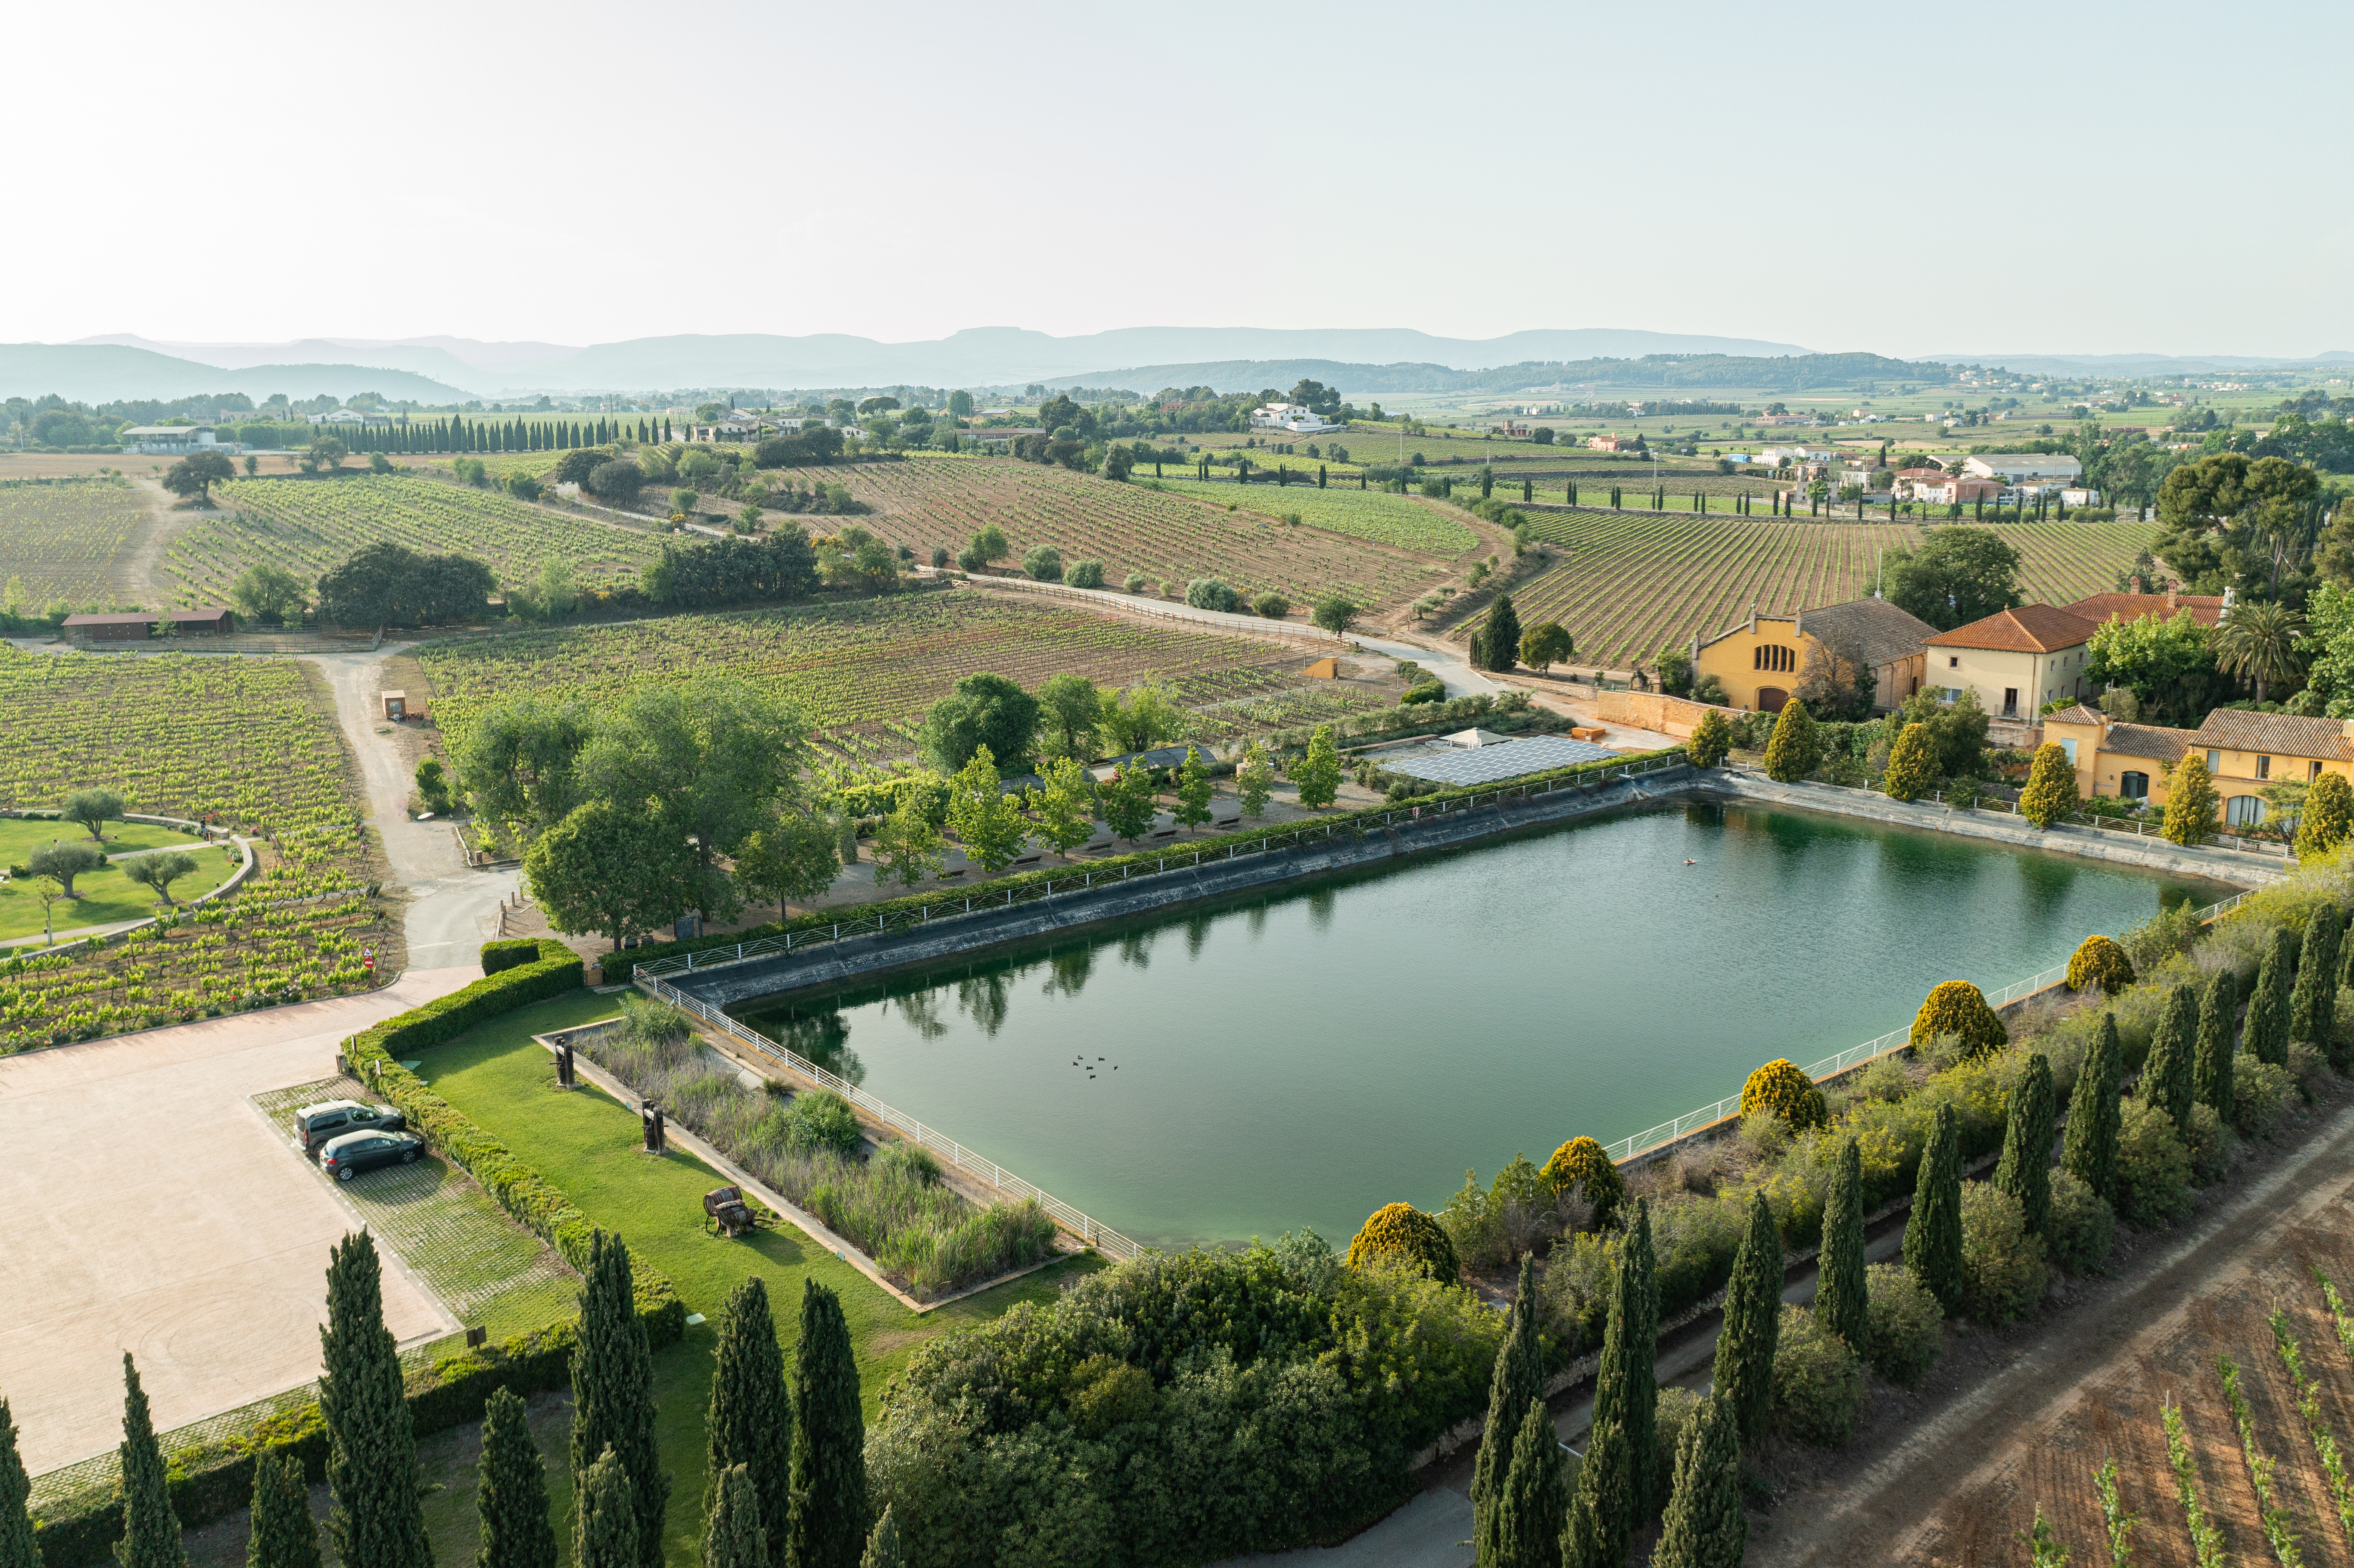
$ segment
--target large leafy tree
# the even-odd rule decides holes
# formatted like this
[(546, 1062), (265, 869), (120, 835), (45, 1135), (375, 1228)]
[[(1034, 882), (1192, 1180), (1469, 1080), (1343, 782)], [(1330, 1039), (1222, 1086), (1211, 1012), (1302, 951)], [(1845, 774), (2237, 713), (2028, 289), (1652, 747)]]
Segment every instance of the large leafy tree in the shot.
[(381, 1265), (371, 1235), (363, 1230), (348, 1236), (332, 1251), (327, 1279), (327, 1323), (321, 1328), (323, 1369), (319, 1402), (329, 1436), (328, 1478), (333, 1502), (326, 1527), (340, 1562), (398, 1568), (431, 1568), (432, 1555), (423, 1519), (419, 1463), (397, 1349), (382, 1313)]
[(479, 620), (497, 580), (487, 564), (456, 553), (425, 555), (387, 539), (363, 546), (320, 577), (317, 587), (319, 618), (332, 625), (356, 628), (462, 623)]
[(2285, 683), (2293, 678), (2305, 661), (2299, 643), (2305, 618), (2275, 602), (2255, 601), (2233, 605), (2218, 626), (2213, 640), (2215, 657), (2221, 671), (2253, 683), (2255, 701), (2264, 703), (2268, 685)]
[(578, 776), (578, 760), (595, 732), (598, 718), (592, 709), (579, 699), (555, 700), (522, 693), (491, 705), (458, 736), (451, 748), (461, 781), (479, 815), (535, 833), (556, 825), (582, 801), (584, 787)]
[(780, 920), (786, 916), (790, 901), (816, 898), (830, 888), (842, 869), (837, 827), (832, 821), (807, 811), (786, 809), (746, 837), (735, 852), (734, 871), (736, 883), (747, 894), (779, 904)]
[(233, 609), (249, 620), (269, 623), (284, 621), (298, 614), (308, 591), (300, 577), (274, 563), (260, 562), (245, 569), (231, 585), (228, 597)]
[(89, 844), (77, 842), (55, 842), (35, 848), (26, 859), (26, 868), (32, 876), (52, 878), (61, 886), (63, 897), (78, 900), (81, 895), (74, 887), (75, 878), (97, 870), (106, 863), (103, 852)]
[(1103, 695), (1087, 677), (1066, 671), (1050, 678), (1041, 685), (1035, 694), (1039, 706), (1044, 753), (1051, 758), (1069, 758), (1084, 763), (1095, 757), (1097, 733), (1102, 719)]
[(675, 830), (647, 815), (598, 799), (578, 806), (531, 844), (525, 856), (524, 871), (535, 900), (561, 932), (607, 934), (618, 952), (628, 938), (654, 930), (690, 906), (697, 884), (694, 853)]
[(109, 821), (124, 820), (125, 801), (120, 792), (105, 788), (88, 788), (69, 791), (60, 813), (62, 819), (82, 827), (90, 832), (94, 842), (102, 843), (104, 824)]
[(1015, 774), (1030, 772), (1034, 754), (1034, 738), (1040, 718), (1040, 702), (1010, 679), (986, 672), (961, 677), (950, 695), (934, 704), (925, 717), (919, 745), (927, 761), (943, 774), (958, 773), (984, 745), (989, 748), (1001, 772)]
[(967, 855), (992, 875), (1001, 871), (1020, 853), (1029, 836), (1030, 824), (1022, 812), (1022, 797), (1003, 788), (991, 749), (984, 743), (951, 780), (947, 821)]
[(1324, 725), (1314, 729), (1303, 758), (1288, 769), (1297, 788), (1297, 797), (1300, 804), (1313, 810), (1333, 803), (1342, 775), (1331, 726)]
[(235, 467), (228, 454), (217, 451), (197, 451), (181, 459), (168, 469), (161, 481), (164, 488), (178, 495), (198, 498), (200, 504), (209, 505), (209, 488), (212, 483), (234, 478)]
[(2026, 602), (2019, 582), (2023, 558), (2020, 551), (1990, 529), (1948, 525), (1935, 530), (1917, 551), (1899, 548), (1889, 552), (1882, 564), (1888, 600), (1941, 630), (1950, 630)]
[(1025, 803), (1033, 814), (1038, 836), (1065, 856), (1089, 838), (1094, 831), (1096, 793), (1093, 779), (1076, 758), (1063, 757), (1045, 762), (1041, 768), (1042, 788), (1027, 793)]
[(2147, 614), (2130, 620), (2113, 615), (2096, 630), (2090, 642), (2085, 675), (2089, 685), (2103, 688), (2120, 686), (2132, 690), (2138, 708), (2151, 722), (2192, 724), (2228, 695), (2228, 683), (2218, 670), (2210, 633), (2186, 608), (2169, 619)]
[(2320, 535), (2320, 482), (2317, 471), (2284, 457), (2219, 451), (2175, 470), (2165, 477), (2157, 503), (2161, 531), (2156, 551), (2195, 591), (2212, 593), (2232, 585), (2242, 593), (2280, 598), (2285, 588), (2301, 592), (2309, 577), (2313, 553)]

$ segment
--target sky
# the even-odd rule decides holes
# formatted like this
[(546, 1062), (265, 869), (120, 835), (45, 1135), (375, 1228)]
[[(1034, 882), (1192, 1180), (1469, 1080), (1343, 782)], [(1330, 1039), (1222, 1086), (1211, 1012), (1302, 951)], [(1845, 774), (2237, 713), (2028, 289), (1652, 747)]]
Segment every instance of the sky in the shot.
[(2354, 347), (2353, 233), (2341, 125), (2354, 7), (2046, 4), (1964, 7), (1514, 5), (1317, 7), (638, 5), (30, 8), (11, 17), (12, 87), (0, 104), (10, 159), (0, 342), (62, 342), (107, 332), (191, 342), (431, 335), (580, 344), (680, 333), (849, 333), (899, 343), (991, 324), (1071, 334), (1126, 326), (1410, 327), (1457, 337), (1588, 325), (1726, 334), (1904, 355), (2023, 353), (2307, 354)]

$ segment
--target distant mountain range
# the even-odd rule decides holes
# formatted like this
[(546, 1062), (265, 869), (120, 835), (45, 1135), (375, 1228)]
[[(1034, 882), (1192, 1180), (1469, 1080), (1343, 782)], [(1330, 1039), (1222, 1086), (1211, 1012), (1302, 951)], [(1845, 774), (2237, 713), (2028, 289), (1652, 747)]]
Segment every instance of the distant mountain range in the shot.
[(1631, 358), (1528, 361), (1487, 368), (1459, 369), (1437, 363), (1372, 365), (1318, 359), (1261, 360), (1140, 366), (1051, 380), (1053, 387), (1116, 387), (1145, 393), (1203, 385), (1225, 392), (1288, 388), (1301, 379), (1316, 380), (1352, 398), (1398, 394), (1539, 394), (1576, 399), (1585, 392), (1612, 389), (1738, 388), (1790, 392), (1864, 382), (1938, 383), (1947, 379), (1946, 366), (1892, 359), (1868, 354), (1810, 355), (1802, 352), (1771, 356), (1703, 353), (1652, 355)]
[(2332, 351), (2303, 358), (2221, 355), (2178, 356), (2142, 354), (2092, 355), (1955, 354), (1935, 356), (1948, 363), (2005, 367), (2021, 374), (2101, 377), (2129, 377), (2163, 376), (2270, 369), (2313, 369), (2354, 363), (2354, 352)]
[(118, 344), (61, 345), (0, 344), (0, 398), (55, 394), (69, 400), (97, 404), (119, 400), (171, 400), (201, 394), (242, 393), (257, 401), (279, 392), (297, 400), (329, 395), (343, 400), (363, 391), (376, 391), (389, 398), (431, 403), (461, 402), (475, 396), (454, 386), (405, 371), (349, 364), (318, 363), (259, 364), (230, 370), (143, 348)]

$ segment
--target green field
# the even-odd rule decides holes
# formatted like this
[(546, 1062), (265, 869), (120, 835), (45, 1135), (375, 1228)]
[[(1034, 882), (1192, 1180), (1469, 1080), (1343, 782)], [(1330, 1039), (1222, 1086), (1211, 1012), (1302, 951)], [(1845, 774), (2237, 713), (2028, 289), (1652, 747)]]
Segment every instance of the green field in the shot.
[(1234, 504), (1272, 518), (1294, 512), (1307, 526), (1447, 558), (1479, 547), (1479, 537), (1472, 529), (1437, 508), (1409, 498), (1380, 492), (1317, 487), (1311, 482), (1277, 486), (1255, 483), (1249, 486), (1178, 479), (1144, 482), (1150, 486), (1222, 506)]
[[(1565, 559), (1513, 593), (1517, 615), (1523, 626), (1551, 619), (1569, 629), (1577, 644), (1571, 664), (1647, 665), (1663, 645), (1683, 645), (1695, 631), (1709, 637), (1745, 617), (1751, 603), (1774, 613), (1837, 603), (1871, 594), (1880, 553), (1897, 546), (1918, 547), (1923, 533), (1912, 525), (1670, 512), (1579, 511), (1532, 514), (1535, 536), (1561, 547)], [(2152, 524), (2003, 524), (1993, 529), (2022, 552), (2024, 589), (2030, 601), (2062, 603), (2115, 588), (2115, 577), (2156, 534)]]
[(0, 589), (21, 590), (23, 605), (35, 610), (59, 599), (74, 607), (113, 603), (121, 588), (120, 568), (149, 525), (143, 497), (126, 480), (105, 478), (0, 484)]
[(457, 551), (489, 563), (504, 583), (530, 580), (547, 561), (567, 561), (582, 588), (602, 587), (630, 577), (661, 552), (657, 535), (588, 515), (525, 503), (496, 492), (400, 472), (390, 475), (351, 474), (332, 479), (239, 479), (216, 487), (228, 514), (198, 522), (173, 539), (167, 567), (179, 580), (181, 602), (221, 602), (235, 577), (249, 566), (266, 560), (289, 569), (308, 584), (365, 544), (387, 539), (420, 551)]
[(966, 673), (991, 671), (1034, 689), (1052, 674), (1075, 671), (1103, 685), (1164, 682), (1179, 702), (1202, 713), (1203, 740), (1267, 724), (1298, 723), (1365, 700), (1298, 673), (1312, 654), (1175, 624), (1139, 624), (1050, 600), (959, 588), (781, 610), (679, 616), (620, 625), (550, 630), (512, 636), (460, 638), (427, 643), (416, 652), (433, 684), (435, 714), (445, 732), (459, 736), (486, 703), (514, 692), (561, 692), (603, 700), (639, 683), (733, 676), (748, 680), (796, 705), (816, 735), (848, 758), (878, 760), (911, 755), (920, 715)]
[[(58, 899), (49, 909), (47, 927), (37, 879), (13, 877), (0, 884), (0, 939), (39, 935), (46, 929), (62, 930), (145, 918), (163, 910), (151, 889), (131, 881), (119, 860), (75, 879), (76, 899)], [(242, 858), (233, 847), (216, 846), (186, 852), (196, 861), (196, 869), (171, 885), (174, 901), (184, 904), (219, 886), (237, 868)], [(24, 852), (10, 852), (11, 863), (21, 861)], [(87, 839), (80, 829), (66, 825), (68, 832)]]

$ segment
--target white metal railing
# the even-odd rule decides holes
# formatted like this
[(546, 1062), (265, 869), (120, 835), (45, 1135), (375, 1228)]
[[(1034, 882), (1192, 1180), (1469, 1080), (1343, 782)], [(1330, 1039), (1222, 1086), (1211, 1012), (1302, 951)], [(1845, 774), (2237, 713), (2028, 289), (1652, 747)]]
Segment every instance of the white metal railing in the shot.
[[(1606, 1153), (1615, 1163), (1680, 1138), (1694, 1130), (1739, 1113), (1742, 1097), (1738, 1093), (1604, 1147)], [(1819, 1082), (1870, 1059), (1910, 1048), (1909, 1024), (1807, 1066), (1808, 1076)], [(1998, 1009), (2064, 981), (2068, 966), (2064, 963), (1985, 995), (1988, 1004)], [(2243, 892), (2198, 911), (2194, 918), (2203, 926), (2236, 907), (2251, 895)]]
[(1261, 834), (1256, 843), (1229, 843), (1218, 849), (1172, 850), (1146, 863), (1140, 859), (1117, 867), (1087, 870), (997, 892), (944, 897), (907, 909), (849, 919), (746, 942), (716, 945), (632, 967), (632, 979), (640, 981), (743, 963), (857, 937), (912, 929), (930, 922), (1087, 892), (1099, 880), (1109, 885), (1133, 877), (1271, 853), (1361, 828), (1382, 828), (1517, 799), (1535, 798), (1617, 778), (1628, 779), (1684, 763), (1680, 747), (1626, 764), (1594, 768), (1538, 785), (1510, 785), (1424, 804), (1413, 802), (1323, 821), (1311, 821)]
[(718, 1009), (700, 1001), (641, 970), (637, 981), (648, 994), (686, 1012), (745, 1044), (835, 1093), (962, 1171), (1023, 1198), (1034, 1200), (1062, 1226), (1111, 1257), (1124, 1259), (1142, 1255), (1144, 1247), (928, 1126), (869, 1095), (860, 1087), (750, 1030)]

